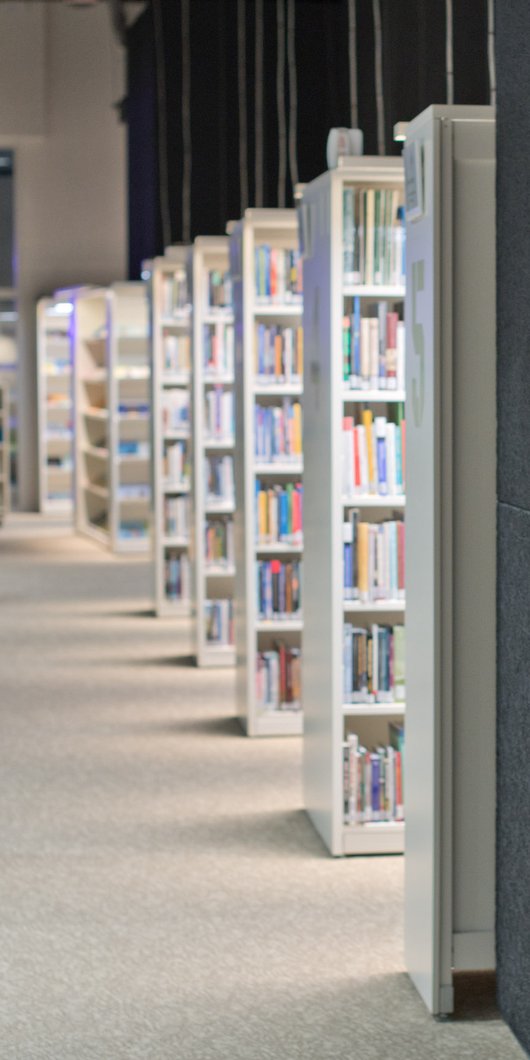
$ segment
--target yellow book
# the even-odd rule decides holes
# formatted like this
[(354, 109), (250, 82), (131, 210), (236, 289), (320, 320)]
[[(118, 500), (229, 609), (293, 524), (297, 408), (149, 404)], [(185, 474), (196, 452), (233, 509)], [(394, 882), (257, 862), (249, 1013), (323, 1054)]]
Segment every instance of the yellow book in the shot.
[(362, 411), (362, 420), (365, 431), (368, 469), (369, 493), (374, 490), (376, 481), (375, 470), (373, 436), (373, 413), (369, 408)]
[(300, 402), (295, 402), (293, 405), (293, 452), (297, 455), (302, 455), (302, 412)]
[(369, 579), (369, 524), (364, 522), (357, 523), (357, 545), (358, 551), (357, 562), (359, 599), (362, 601), (368, 601)]
[(259, 537), (262, 542), (266, 540), (268, 532), (268, 498), (267, 493), (263, 490), (261, 490), (258, 495), (258, 521)]

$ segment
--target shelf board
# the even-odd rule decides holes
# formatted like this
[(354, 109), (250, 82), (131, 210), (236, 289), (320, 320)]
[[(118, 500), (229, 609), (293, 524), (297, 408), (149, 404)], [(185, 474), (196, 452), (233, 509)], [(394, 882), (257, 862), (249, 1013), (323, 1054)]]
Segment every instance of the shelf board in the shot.
[(343, 851), (344, 855), (367, 854), (404, 853), (405, 827), (404, 822), (375, 822), (343, 827)]
[(190, 494), (190, 484), (185, 482), (179, 483), (164, 482), (162, 488), (164, 493), (177, 494)]
[(253, 314), (256, 317), (284, 317), (301, 316), (303, 311), (303, 306), (301, 302), (286, 303), (278, 304), (270, 302), (261, 303), (255, 299)]
[(385, 717), (394, 716), (404, 716), (406, 704), (402, 701), (390, 703), (343, 703), (342, 712), (345, 717), (370, 717), (381, 716)]
[(254, 462), (253, 474), (258, 475), (272, 476), (279, 475), (294, 475), (298, 476), (303, 474), (303, 460), (290, 463), (286, 462), (268, 463)]
[(391, 285), (375, 284), (371, 285), (359, 284), (343, 284), (343, 297), (366, 297), (378, 299), (383, 299), (387, 298), (396, 300), (405, 298), (405, 287), (400, 285)]
[(256, 719), (256, 735), (261, 736), (285, 736), (290, 735), (297, 736), (301, 736), (303, 732), (303, 714), (301, 710), (280, 710), (276, 711), (261, 712)]
[(299, 544), (295, 544), (280, 542), (275, 542), (271, 543), (255, 543), (254, 547), (256, 554), (265, 555), (284, 555), (299, 554), (303, 552), (303, 541)]
[(189, 370), (177, 372), (165, 372), (161, 374), (161, 387), (188, 387), (190, 384), (191, 375)]
[(233, 514), (235, 510), (235, 505), (234, 501), (224, 502), (218, 502), (218, 503), (207, 500), (205, 504), (205, 515), (214, 514)]
[(169, 617), (173, 618), (180, 617), (186, 617), (190, 615), (191, 611), (191, 600), (187, 599), (183, 599), (175, 601), (171, 601), (166, 599), (157, 605), (156, 611), (159, 617)]
[(352, 600), (343, 600), (343, 607), (344, 613), (377, 613), (381, 612), (385, 614), (396, 613), (405, 613), (405, 600), (399, 600), (377, 601), (363, 602)]
[(119, 381), (125, 381), (148, 380), (150, 377), (150, 370), (149, 366), (139, 366), (135, 367), (117, 367), (115, 370), (115, 378)]
[(342, 497), (342, 507), (377, 508), (401, 508), (405, 507), (406, 499), (404, 495), (360, 495), (353, 494), (351, 495)]
[(82, 382), (86, 385), (99, 385), (107, 382), (108, 374), (106, 368), (102, 368), (96, 371), (92, 371), (89, 375), (82, 377)]
[(343, 391), (343, 399), (344, 403), (352, 403), (371, 402), (376, 403), (405, 402), (406, 399), (405, 390), (352, 389), (345, 388)]
[(256, 632), (261, 633), (272, 632), (270, 633), (293, 632), (303, 632), (303, 619), (288, 619), (268, 620), (258, 619), (255, 625)]
[(234, 646), (230, 645), (224, 645), (216, 646), (208, 643), (198, 654), (198, 665), (201, 667), (233, 667), (236, 663), (236, 651)]
[(132, 411), (128, 412), (116, 412), (117, 419), (121, 422), (147, 422), (150, 418), (150, 412), (137, 412)]
[(216, 309), (209, 308), (204, 315), (202, 319), (202, 322), (207, 325), (212, 325), (220, 323), (225, 323), (232, 324), (234, 321), (234, 315), (232, 309), (220, 307)]
[(181, 310), (174, 314), (170, 315), (161, 315), (160, 320), (161, 327), (174, 327), (187, 328), (190, 324), (191, 310), (189, 308)]
[(203, 439), (203, 448), (206, 450), (222, 450), (233, 449), (235, 444), (234, 438), (232, 437), (228, 439)]
[(235, 576), (236, 571), (234, 565), (230, 566), (217, 566), (205, 564), (204, 571), (206, 578), (231, 578)]
[(121, 465), (133, 465), (145, 463), (150, 461), (150, 455), (130, 454), (126, 455), (124, 454), (118, 454), (116, 460)]
[(118, 532), (115, 548), (117, 552), (144, 552), (148, 550), (150, 546), (150, 541), (149, 534), (132, 536), (130, 537), (120, 536)]
[(177, 441), (179, 440), (186, 441), (190, 439), (190, 433), (189, 429), (180, 429), (182, 430), (164, 431), (163, 436), (164, 441)]
[(253, 392), (255, 396), (300, 396), (303, 392), (303, 386), (301, 382), (277, 382), (271, 383), (256, 381), (253, 386)]
[(234, 385), (235, 381), (234, 374), (229, 372), (215, 374), (205, 371), (203, 377), (203, 382), (205, 386), (225, 385), (229, 386)]
[(185, 549), (189, 548), (190, 543), (190, 539), (186, 537), (179, 537), (163, 536), (161, 539), (162, 548), (178, 548)]
[(132, 506), (150, 504), (151, 500), (151, 495), (120, 495), (118, 490), (117, 499), (117, 503), (121, 506), (127, 505)]

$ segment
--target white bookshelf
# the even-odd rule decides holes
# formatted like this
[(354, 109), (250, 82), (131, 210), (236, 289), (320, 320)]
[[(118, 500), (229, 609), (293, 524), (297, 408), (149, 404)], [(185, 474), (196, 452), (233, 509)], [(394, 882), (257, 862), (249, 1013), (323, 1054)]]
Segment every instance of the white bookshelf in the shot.
[(147, 300), (145, 285), (141, 283), (115, 283), (109, 289), (97, 288), (76, 296), (74, 316), (75, 344), (75, 443), (76, 465), (76, 528), (117, 552), (143, 552), (148, 550), (151, 494), (150, 471), (150, 378)]
[(192, 566), (195, 627), (196, 660), (199, 667), (235, 666), (235, 648), (233, 640), (233, 606), (235, 571), (235, 556), (233, 544), (234, 497), (229, 497), (225, 503), (226, 511), (207, 494), (206, 461), (225, 456), (233, 457), (235, 440), (233, 418), (228, 431), (226, 404), (234, 403), (234, 320), (231, 299), (219, 297), (221, 304), (213, 305), (210, 279), (212, 272), (221, 280), (229, 271), (229, 243), (227, 237), (198, 237), (193, 244), (189, 258), (192, 310), (192, 446), (193, 460), (192, 483), (193, 535)]
[(10, 506), (10, 407), (9, 390), (5, 382), (0, 382), (0, 525), (3, 525)]
[[(191, 311), (187, 278), (187, 259), (189, 247), (169, 247), (165, 256), (154, 259), (151, 264), (149, 289), (150, 293), (152, 360), (152, 411), (153, 540), (155, 584), (155, 612), (160, 617), (191, 615), (190, 531), (191, 527), (190, 502), (191, 485), (190, 438), (190, 344)], [(184, 513), (185, 526), (182, 533), (168, 532), (167, 515), (170, 502), (176, 502)]]
[(429, 1010), (436, 1015), (454, 1011), (453, 973), (479, 971), (495, 968), (496, 668), (496, 368), (495, 271), (495, 109), (490, 107), (434, 106), (408, 124), (405, 152), (407, 182), (407, 387), (411, 402), (408, 427), (407, 564), (407, 677), (405, 946), (406, 969)]
[(343, 191), (352, 188), (359, 202), (364, 189), (403, 193), (403, 167), (400, 159), (363, 157), (342, 160), (338, 167), (305, 186), (299, 212), (303, 253), (305, 367), (304, 372), (304, 639), (303, 667), (304, 711), (304, 807), (333, 856), (398, 853), (404, 850), (404, 823), (398, 819), (348, 823), (344, 805), (343, 749), (349, 733), (356, 734), (367, 751), (389, 743), (389, 723), (403, 724), (405, 702), (372, 702), (372, 694), (359, 702), (350, 702), (345, 692), (344, 623), (368, 632), (374, 624), (393, 627), (404, 623), (405, 599), (365, 600), (344, 599), (343, 524), (355, 509), (363, 522), (376, 523), (404, 516), (405, 496), (381, 496), (379, 491), (343, 493), (343, 418), (352, 416), (356, 425), (363, 410), (371, 410), (374, 416), (391, 418), (396, 401), (404, 401), (403, 379), (398, 391), (376, 386), (362, 389), (358, 378), (344, 380), (343, 319), (351, 316), (356, 297), (363, 317), (375, 312), (375, 304), (387, 302), (389, 310), (403, 312), (404, 284), (360, 284), (344, 276)]
[(234, 306), (236, 346), (236, 416), (235, 483), (237, 503), (234, 523), (236, 560), (235, 599), (236, 685), (238, 717), (248, 736), (301, 735), (303, 726), (303, 716), (300, 702), (280, 705), (280, 709), (260, 709), (257, 694), (257, 668), (259, 653), (270, 651), (279, 641), (290, 649), (301, 650), (302, 621), (284, 620), (262, 622), (259, 617), (257, 595), (257, 562), (268, 559), (302, 560), (302, 539), (295, 542), (258, 543), (255, 492), (257, 480), (268, 486), (301, 482), (303, 468), (300, 460), (283, 466), (256, 460), (254, 445), (254, 415), (256, 406), (281, 405), (285, 399), (301, 397), (301, 380), (277, 383), (272, 379), (265, 382), (255, 372), (255, 345), (258, 324), (282, 325), (296, 329), (301, 323), (302, 311), (301, 296), (285, 299), (259, 297), (256, 287), (255, 249), (264, 245), (292, 251), (299, 249), (295, 210), (249, 209), (234, 227), (230, 237), (230, 256)]
[(59, 292), (51, 298), (40, 298), (37, 304), (37, 366), (38, 400), (39, 496), (39, 510), (44, 513), (58, 512), (66, 514), (72, 514), (74, 501), (73, 358), (73, 346), (72, 321), (73, 307), (72, 296), (66, 292)]

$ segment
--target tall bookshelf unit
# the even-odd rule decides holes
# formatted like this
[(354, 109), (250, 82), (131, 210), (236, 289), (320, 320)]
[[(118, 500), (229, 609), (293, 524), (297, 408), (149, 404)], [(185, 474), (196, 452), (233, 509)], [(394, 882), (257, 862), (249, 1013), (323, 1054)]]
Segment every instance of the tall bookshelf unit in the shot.
[(198, 667), (235, 666), (235, 650), (233, 634), (233, 605), (235, 570), (234, 535), (233, 529), (235, 502), (234, 494), (218, 498), (209, 492), (209, 466), (223, 456), (233, 459), (235, 442), (234, 423), (234, 322), (229, 274), (229, 245), (227, 237), (197, 237), (190, 252), (189, 266), (192, 300), (192, 443), (193, 463), (192, 480), (193, 536), (192, 565), (196, 628), (196, 658)]
[(39, 477), (39, 510), (43, 513), (72, 513), (74, 500), (74, 463), (72, 325), (73, 304), (69, 295), (61, 291), (56, 297), (40, 299), (37, 304), (37, 356)]
[(159, 617), (186, 616), (191, 614), (192, 591), (190, 561), (190, 540), (191, 520), (190, 509), (191, 475), (190, 447), (191, 315), (187, 270), (188, 247), (169, 247), (164, 257), (154, 259), (151, 266), (150, 283), (152, 353), (152, 381), (153, 537), (155, 580), (155, 611)]
[[(380, 259), (368, 260), (368, 245), (374, 247), (368, 202), (370, 194), (390, 211), (392, 221), (403, 196), (403, 166), (399, 159), (362, 157), (339, 160), (339, 166), (305, 186), (299, 213), (303, 259), (305, 364), (304, 373), (304, 521), (304, 643), (303, 666), (304, 722), (304, 789), (306, 810), (332, 855), (395, 853), (404, 851), (404, 826), (402, 820), (371, 820), (361, 815), (351, 823), (345, 811), (345, 747), (352, 733), (367, 750), (388, 744), (390, 723), (403, 724), (405, 702), (388, 702), (389, 697), (365, 693), (368, 685), (351, 695), (352, 650), (345, 637), (353, 625), (353, 636), (368, 637), (378, 625), (390, 628), (404, 623), (405, 603), (402, 591), (393, 599), (378, 600), (375, 593), (345, 593), (345, 527), (356, 514), (360, 524), (376, 524), (404, 517), (405, 494), (383, 495), (377, 484), (371, 492), (357, 484), (353, 493), (345, 493), (343, 423), (350, 417), (358, 427), (366, 410), (374, 417), (392, 419), (405, 396), (402, 379), (390, 382), (365, 369), (361, 378), (344, 368), (344, 320), (353, 321), (356, 307), (362, 318), (375, 315), (378, 306), (403, 316), (404, 282), (401, 268), (388, 269), (393, 237), (381, 236)], [(346, 274), (346, 255), (352, 248), (353, 219), (343, 215), (347, 194), (358, 212), (364, 202), (364, 269), (349, 257)], [(363, 219), (357, 214), (356, 249), (363, 246), (358, 228)]]
[(0, 525), (4, 524), (6, 515), (9, 511), (10, 487), (10, 412), (9, 389), (5, 383), (0, 382)]
[(453, 1012), (453, 973), (495, 968), (496, 668), (496, 374), (495, 265), (495, 110), (488, 107), (434, 106), (408, 124), (405, 152), (407, 229), (407, 379), (411, 413), (408, 425), (407, 566), (407, 675), (405, 943), (406, 968), (430, 1011), (436, 1014)]
[(19, 368), (18, 359), (18, 319), (17, 290), (10, 288), (0, 288), (0, 382), (6, 385), (9, 396), (9, 464), (10, 492), (10, 508), (16, 508), (18, 503), (18, 395), (19, 390), (18, 381)]
[(249, 737), (301, 735), (303, 726), (300, 692), (294, 690), (288, 702), (281, 695), (264, 700), (258, 697), (258, 666), (263, 678), (263, 666), (280, 645), (282, 652), (300, 654), (303, 624), (301, 616), (274, 618), (260, 618), (257, 596), (258, 563), (269, 561), (295, 563), (301, 561), (303, 545), (301, 527), (296, 529), (290, 515), (284, 534), (263, 534), (258, 539), (257, 488), (273, 491), (277, 487), (292, 488), (298, 498), (303, 475), (303, 456), (265, 461), (255, 455), (255, 417), (262, 409), (281, 408), (286, 403), (299, 402), (302, 394), (302, 379), (291, 371), (287, 380), (279, 372), (266, 376), (258, 371), (258, 331), (259, 327), (297, 329), (301, 326), (302, 302), (300, 293), (282, 297), (281, 293), (268, 295), (256, 269), (256, 252), (263, 253), (259, 248), (273, 248), (274, 252), (298, 251), (298, 236), (295, 210), (249, 209), (233, 229), (230, 238), (230, 256), (235, 322), (236, 394), (237, 442), (235, 452), (235, 486), (237, 502), (234, 522), (236, 566), (235, 597), (236, 689), (238, 718)]
[(117, 552), (141, 552), (149, 549), (150, 471), (150, 379), (147, 301), (145, 285), (141, 283), (115, 283), (109, 289), (98, 288), (79, 294), (75, 301), (74, 327), (75, 337), (76, 495), (76, 528)]

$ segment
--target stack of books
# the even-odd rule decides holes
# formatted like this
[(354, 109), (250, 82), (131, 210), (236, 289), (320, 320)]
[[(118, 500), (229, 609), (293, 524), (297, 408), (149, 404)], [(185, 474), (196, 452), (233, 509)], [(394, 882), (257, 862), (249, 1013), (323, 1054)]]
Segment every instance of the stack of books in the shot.
[(278, 304), (282, 304), (301, 301), (302, 291), (302, 278), (301, 259), (298, 251), (274, 247), (264, 244), (255, 248), (255, 288), (257, 300), (261, 302), (272, 302)]
[(256, 658), (256, 699), (258, 709), (264, 711), (291, 710), (299, 710), (301, 706), (301, 668), (300, 649), (278, 642), (272, 650), (258, 652)]
[(221, 321), (214, 324), (205, 324), (203, 330), (203, 362), (206, 376), (225, 375), (232, 376), (234, 371), (234, 328), (232, 324)]
[(402, 192), (397, 189), (356, 188), (346, 187), (343, 192), (343, 262), (344, 284), (404, 286), (406, 280), (405, 257), (405, 222)]
[(361, 704), (403, 702), (405, 698), (405, 629), (404, 625), (389, 626), (373, 625), (369, 628), (357, 628), (346, 622), (343, 628), (343, 693), (344, 703)]
[(184, 373), (190, 371), (191, 349), (191, 341), (189, 335), (168, 333), (164, 333), (162, 338), (163, 354), (163, 371), (173, 373)]
[(166, 550), (164, 555), (165, 571), (165, 593), (167, 601), (176, 602), (183, 600), (189, 600), (191, 591), (191, 577), (189, 560), (187, 555), (173, 550)]
[(231, 276), (229, 271), (223, 272), (220, 270), (216, 269), (208, 271), (208, 303), (210, 308), (227, 308), (231, 307), (232, 301), (232, 289)]
[(234, 630), (233, 601), (229, 599), (205, 600), (206, 641), (211, 646), (227, 647), (234, 645)]
[(206, 523), (205, 532), (205, 561), (208, 566), (222, 566), (233, 567), (235, 562), (234, 541), (234, 528), (232, 520), (214, 519), (209, 518)]
[(205, 457), (205, 487), (206, 495), (205, 499), (207, 505), (223, 504), (230, 505), (234, 503), (235, 494), (233, 460), (232, 456), (227, 455), (220, 457)]
[(256, 478), (256, 510), (257, 546), (277, 543), (301, 546), (303, 539), (303, 487), (301, 483), (290, 483), (284, 486), (277, 484), (269, 487)]
[(164, 500), (164, 532), (167, 537), (172, 537), (187, 538), (189, 531), (189, 497), (166, 497)]
[(206, 441), (217, 441), (233, 443), (235, 428), (235, 412), (233, 391), (224, 389), (219, 386), (208, 389), (205, 393), (204, 426)]

